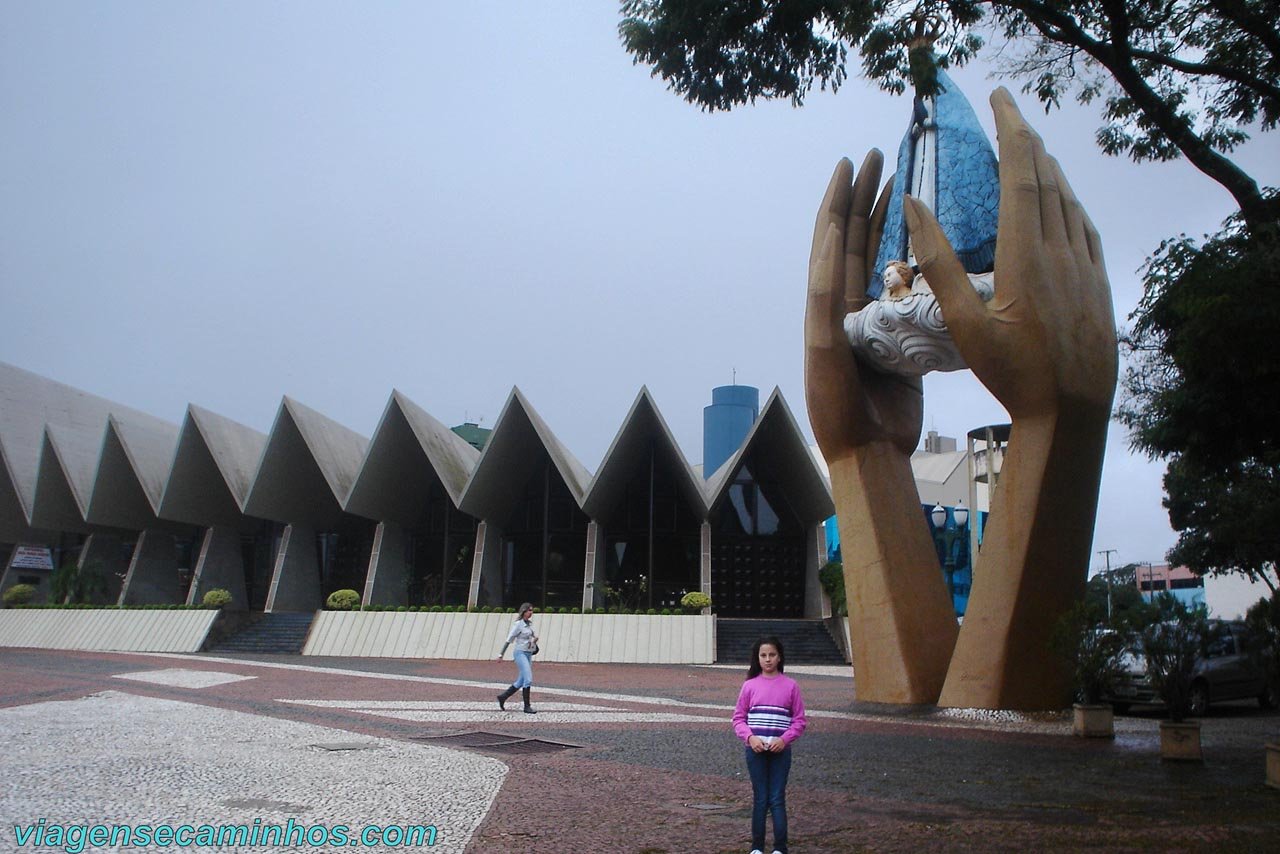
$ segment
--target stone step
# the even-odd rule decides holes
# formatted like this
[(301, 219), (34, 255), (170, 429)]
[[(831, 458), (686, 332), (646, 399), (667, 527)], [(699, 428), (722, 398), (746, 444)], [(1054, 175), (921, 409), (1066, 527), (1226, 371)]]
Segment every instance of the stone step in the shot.
[(266, 654), (299, 654), (303, 648), (314, 617), (314, 613), (269, 613), (263, 615), (234, 635), (226, 639), (212, 649), (213, 654), (234, 652)]
[(783, 646), (788, 664), (823, 664), (842, 665), (847, 663), (821, 620), (743, 619), (717, 618), (717, 662), (722, 664), (747, 663), (754, 643), (762, 636), (776, 636)]

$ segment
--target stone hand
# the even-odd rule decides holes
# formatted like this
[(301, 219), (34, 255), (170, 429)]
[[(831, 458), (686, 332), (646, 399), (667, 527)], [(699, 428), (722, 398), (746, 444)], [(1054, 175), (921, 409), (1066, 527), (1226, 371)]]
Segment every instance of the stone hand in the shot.
[(827, 461), (847, 456), (853, 449), (886, 440), (907, 456), (916, 448), (922, 424), (923, 401), (920, 380), (884, 375), (859, 365), (842, 328), (845, 315), (864, 306), (871, 264), (878, 249), (890, 187), (886, 187), (877, 205), (876, 194), (883, 163), (882, 154), (874, 150), (867, 155), (855, 179), (851, 162), (844, 158), (837, 164), (817, 216), (809, 265), (809, 280), (805, 322), (805, 381), (808, 412), (817, 441)]
[(805, 388), (811, 425), (830, 472), (833, 499), (839, 519), (858, 698), (887, 703), (933, 703), (940, 693), (956, 635), (954, 614), (923, 519), (910, 463), (922, 426), (923, 399), (920, 380), (878, 373), (858, 363), (842, 327), (845, 315), (864, 306), (872, 259), (876, 257), (889, 197), (888, 186), (875, 202), (883, 156), (872, 150), (854, 178), (852, 164), (844, 158), (837, 164), (817, 217), (809, 268), (805, 329)]
[(1084, 592), (1111, 401), (1116, 383), (1117, 357), (1112, 302), (1098, 235), (1040, 137), (1027, 125), (1007, 91), (999, 89), (991, 97), (998, 131), (1001, 198), (995, 262), (995, 295), (988, 304), (979, 299), (931, 212), (918, 200), (907, 197), (905, 215), (919, 263), (936, 296), (953, 339), (967, 364), (1010, 413), (1012, 428), (975, 567), (970, 599), (938, 705), (969, 708), (1030, 709), (1060, 708), (1069, 696), (1067, 674), (1045, 662), (1053, 627), (1067, 607)]
[(966, 363), (1015, 419), (1054, 414), (1069, 406), (1109, 412), (1116, 381), (1117, 352), (1112, 303), (1098, 235), (1055, 160), (1046, 153), (1042, 139), (1028, 126), (1006, 89), (1000, 88), (990, 96), (998, 132), (1001, 195), (995, 267), (995, 297), (986, 304), (978, 297), (932, 213), (917, 198), (905, 198), (905, 214), (918, 263), (938, 300), (949, 329)]

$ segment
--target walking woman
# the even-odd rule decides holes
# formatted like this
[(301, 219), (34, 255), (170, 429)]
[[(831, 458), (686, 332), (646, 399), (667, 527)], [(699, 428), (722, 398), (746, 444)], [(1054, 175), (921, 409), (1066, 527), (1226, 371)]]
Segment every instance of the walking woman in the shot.
[(526, 602), (520, 606), (519, 617), (512, 626), (497, 658), (501, 661), (508, 647), (514, 642), (515, 648), (513, 655), (518, 671), (517, 678), (508, 689), (496, 696), (500, 710), (505, 710), (505, 702), (518, 690), (522, 691), (524, 714), (537, 714), (530, 702), (530, 689), (532, 685), (532, 656), (537, 650), (537, 636), (532, 625), (533, 605)]
[(754, 644), (747, 678), (742, 687), (732, 719), (735, 733), (746, 745), (745, 756), (753, 791), (752, 826), (752, 854), (763, 854), (767, 811), (773, 817), (774, 854), (788, 854), (785, 793), (791, 762), (791, 745), (804, 731), (807, 723), (800, 688), (790, 677), (784, 675), (783, 647), (776, 637), (764, 637)]

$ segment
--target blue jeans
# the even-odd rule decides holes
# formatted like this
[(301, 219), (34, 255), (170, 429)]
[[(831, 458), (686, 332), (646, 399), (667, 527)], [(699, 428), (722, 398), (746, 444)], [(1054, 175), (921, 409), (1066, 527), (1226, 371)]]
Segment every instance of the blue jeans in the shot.
[(513, 657), (518, 669), (518, 677), (516, 681), (512, 683), (512, 687), (519, 689), (529, 687), (533, 685), (532, 670), (532, 657), (530, 653), (518, 650), (514, 652)]
[(772, 815), (775, 850), (787, 854), (787, 826), (785, 792), (791, 764), (791, 748), (787, 748), (780, 753), (757, 753), (746, 747), (746, 762), (753, 789), (752, 828), (752, 849), (765, 850), (766, 811)]

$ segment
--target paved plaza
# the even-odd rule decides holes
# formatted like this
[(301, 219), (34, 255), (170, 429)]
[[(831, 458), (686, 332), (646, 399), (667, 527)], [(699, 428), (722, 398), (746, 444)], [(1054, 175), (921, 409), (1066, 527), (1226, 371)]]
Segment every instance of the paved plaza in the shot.
[[(751, 790), (728, 718), (744, 673), (735, 667), (543, 664), (535, 667), (537, 716), (498, 711), (492, 697), (514, 673), (511, 662), (486, 662), (87, 653), (0, 649), (0, 851), (71, 850), (64, 845), (21, 846), (18, 830), (59, 825), (348, 828), (346, 845), (323, 844), (309, 849), (406, 850), (400, 828), (433, 828), (434, 850), (484, 852), (747, 852)], [(852, 676), (843, 668), (794, 668), (810, 711), (809, 731), (797, 744), (788, 797), (793, 852), (960, 850), (1276, 851), (1280, 846), (1280, 791), (1264, 786), (1263, 743), (1280, 739), (1280, 715), (1243, 702), (1218, 708), (1204, 723), (1205, 764), (1187, 766), (1160, 762), (1155, 712), (1119, 717), (1115, 742), (1073, 739), (1066, 715), (1022, 715), (871, 706), (854, 702)], [(382, 845), (359, 846), (353, 835), (370, 826), (393, 831)], [(271, 846), (238, 844), (210, 850), (270, 850)]]

